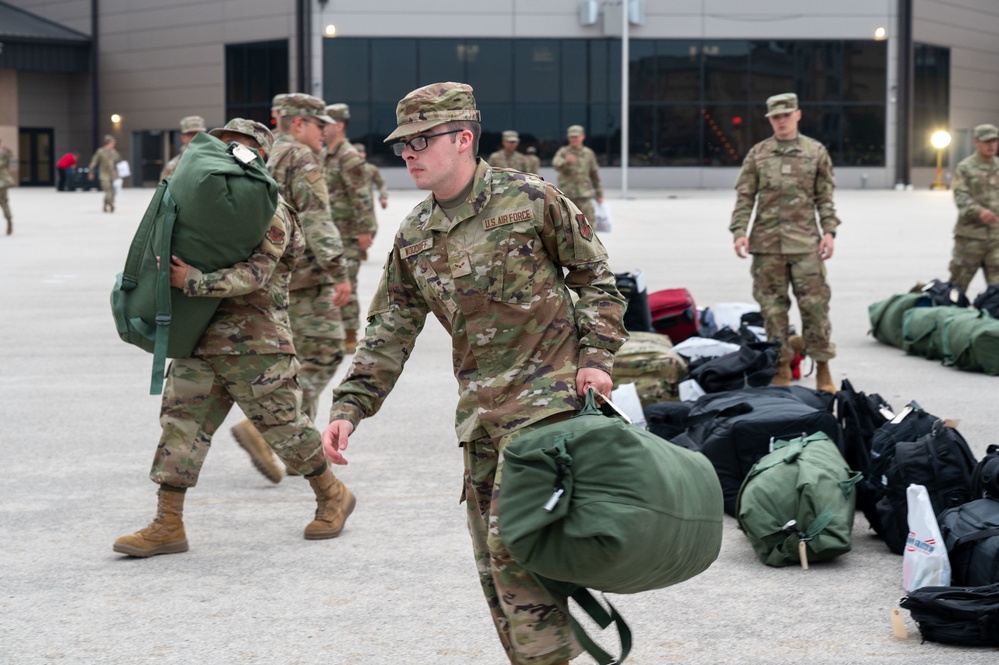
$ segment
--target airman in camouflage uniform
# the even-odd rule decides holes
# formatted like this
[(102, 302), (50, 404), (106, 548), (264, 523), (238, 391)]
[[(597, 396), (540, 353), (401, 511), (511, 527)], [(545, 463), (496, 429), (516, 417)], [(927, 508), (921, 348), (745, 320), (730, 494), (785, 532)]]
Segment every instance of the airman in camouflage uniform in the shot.
[[(279, 192), (297, 213), (305, 235), (306, 250), (291, 279), (289, 313), (299, 365), (298, 379), (303, 391), (303, 409), (314, 420), (319, 396), (334, 374), (344, 355), (344, 332), (340, 308), (346, 304), (350, 290), (342, 240), (330, 213), (329, 196), (319, 155), (322, 149), (322, 134), (326, 124), (334, 121), (327, 115), (323, 100), (301, 93), (276, 95), (273, 104), (279, 130), (267, 166), (278, 185)], [(273, 482), (280, 482), (282, 473), (268, 447), (249, 421), (243, 420), (232, 429), (234, 437), (249, 454), (258, 470)]]
[(0, 142), (0, 208), (3, 212), (7, 223), (6, 235), (11, 235), (13, 231), (12, 215), (9, 204), (8, 195), (8, 190), (14, 183), (10, 170), (13, 157), (13, 152), (8, 146)]
[(180, 123), (181, 137), (181, 146), (180, 150), (163, 168), (160, 175), (160, 180), (167, 179), (173, 175), (179, 162), (191, 140), (200, 132), (207, 131), (204, 120), (201, 116), (189, 116), (181, 119)]
[(527, 162), (525, 156), (517, 151), (517, 147), (520, 141), (518, 132), (510, 130), (502, 132), (502, 148), (492, 153), (486, 160), (491, 167), (498, 168), (510, 168), (523, 172), (527, 172)]
[(558, 186), (583, 213), (590, 222), (596, 219), (592, 202), (594, 198), (599, 202), (603, 202), (603, 192), (595, 153), (589, 148), (584, 146), (585, 132), (581, 125), (571, 125), (566, 132), (569, 145), (560, 147), (553, 158), (552, 165), (558, 175)]
[(105, 135), (102, 147), (96, 150), (90, 161), (88, 180), (94, 180), (94, 167), (99, 167), (100, 184), (104, 194), (103, 212), (114, 212), (115, 193), (113, 184), (117, 176), (116, 164), (121, 160), (121, 155), (115, 150), (116, 140), (112, 135)]
[(334, 392), (330, 424), (323, 435), (326, 460), (343, 465), (347, 438), (362, 419), (376, 414), (398, 378), (428, 315), (434, 315), (452, 337), (453, 370), (460, 387), (455, 426), (465, 463), (463, 494), (480, 580), (499, 636), (511, 664), (558, 665), (580, 653), (570, 627), (551, 595), (511, 558), (500, 533), (497, 514), (501, 490), (502, 450), (513, 438), (530, 429), (568, 417), (581, 406), (581, 396), (590, 386), (606, 396), (610, 392), (613, 357), (627, 336), (622, 324), (624, 301), (617, 291), (605, 250), (585, 216), (559, 190), (535, 176), (493, 167), (476, 157), (481, 118), (469, 85), (439, 82), (413, 91), (397, 104), (398, 128), (386, 139), (403, 159), (417, 187), (432, 192), (403, 222), (396, 236), (368, 314), (368, 325), (346, 378)]
[(999, 283), (999, 161), (995, 160), (999, 141), (999, 128), (990, 124), (975, 126), (974, 135), (975, 153), (961, 161), (955, 169), (952, 184), (959, 215), (954, 231), (954, 243), (950, 268), (950, 281), (966, 291), (972, 279), (980, 267), (983, 271), (987, 285)]
[(537, 154), (537, 147), (531, 146), (526, 149), (525, 160), (526, 164), (523, 172), (540, 175), (540, 158)]
[[(382, 209), (387, 208), (389, 196), (386, 184), (377, 166), (367, 161), (365, 161), (364, 166), (365, 176), (368, 182), (368, 187), (369, 191), (377, 187), (379, 202)], [(364, 160), (367, 160), (367, 156), (366, 149), (363, 143), (354, 143), (353, 145)]]
[[(113, 551), (138, 557), (185, 552), (188, 548), (182, 517), (186, 489), (195, 486), (213, 435), (234, 404), (238, 404), (286, 464), (306, 476), (317, 497), (316, 518), (304, 528), (305, 539), (326, 539), (338, 536), (354, 506), (354, 496), (332, 473), (322, 454), (319, 433), (301, 407), (301, 391), (296, 379), (297, 364), (288, 315), (288, 287), (293, 269), (305, 250), (305, 241), (291, 209), (280, 199), (269, 228), (256, 250), (242, 263), (210, 273), (203, 273), (178, 257), (171, 257), (170, 282), (187, 296), (223, 298), (213, 318), (190, 358), (175, 359), (168, 370), (161, 411), (162, 433), (149, 477), (160, 486), (157, 516), (147, 528), (115, 540)], [(266, 127), (250, 120), (236, 119), (211, 133), (228, 143), (235, 141), (264, 154), (271, 148), (272, 136)]]
[(345, 138), (350, 117), (349, 107), (345, 104), (335, 104), (326, 107), (327, 115), (336, 121), (327, 125), (324, 135), (326, 145), (321, 154), (329, 195), (332, 218), (339, 231), (344, 249), (343, 257), (346, 263), (351, 287), (350, 298), (341, 311), (345, 332), (345, 353), (353, 353), (356, 347), (360, 316), (357, 292), (357, 278), (363, 254), (371, 247), (377, 228), (373, 210), (370, 185), (364, 168), (365, 160)]
[[(753, 295), (760, 305), (768, 337), (781, 343), (779, 371), (773, 382), (777, 385), (789, 385), (792, 376), (790, 366), (794, 353), (789, 344), (789, 286), (793, 291), (801, 313), (805, 352), (816, 361), (816, 383), (820, 390), (835, 392), (828, 363), (835, 355), (835, 345), (830, 342), (829, 302), (831, 293), (827, 283), (824, 263), (833, 253), (836, 230), (840, 223), (833, 205), (834, 178), (831, 159), (822, 144), (798, 133), (799, 111), (796, 94), (786, 93), (767, 99), (768, 118), (776, 134), (752, 147), (745, 159), (736, 184), (737, 200), (729, 228), (733, 235), (736, 254), (742, 258), (752, 253)], [(747, 238), (747, 232), (755, 204), (756, 214)]]

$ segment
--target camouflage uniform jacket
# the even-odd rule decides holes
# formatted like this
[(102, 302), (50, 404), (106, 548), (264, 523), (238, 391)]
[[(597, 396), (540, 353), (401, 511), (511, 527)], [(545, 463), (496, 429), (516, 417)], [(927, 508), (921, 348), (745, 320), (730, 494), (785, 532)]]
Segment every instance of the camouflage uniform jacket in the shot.
[(375, 233), (377, 227), (374, 217), (369, 183), (364, 170), (365, 161), (349, 142), (343, 140), (332, 153), (325, 148), (320, 158), (325, 170), (325, 177), (328, 190), (332, 217), (343, 239), (355, 239), (362, 233)]
[(525, 165), (524, 172), (527, 173), (540, 174), (540, 170), (541, 166), (540, 159), (537, 155), (529, 155), (525, 155)]
[[(603, 198), (603, 192), (598, 170), (595, 153), (588, 147), (577, 149), (567, 145), (560, 148), (553, 158), (552, 165), (558, 174), (558, 187), (568, 196), (574, 199)], [(569, 154), (573, 154), (577, 157), (575, 163), (570, 164), (565, 160)]]
[(504, 150), (500, 149), (491, 154), (486, 161), (491, 166), (497, 168), (509, 168), (524, 172), (527, 172), (527, 163), (526, 156), (521, 153), (515, 151), (508, 157)]
[(347, 282), (346, 266), (342, 258), (344, 249), (339, 232), (331, 217), (328, 192), (320, 163), (316, 155), (306, 146), (285, 133), (277, 133), (267, 165), (268, 169), (278, 185), (280, 193), (297, 214), (305, 236), (306, 252), (292, 276), (291, 290), (323, 284)]
[(999, 215), (999, 160), (984, 161), (976, 153), (961, 161), (955, 169), (952, 182), (955, 202), (958, 208), (959, 215), (954, 231), (954, 236), (975, 239), (999, 239), (999, 225), (988, 225), (981, 220), (980, 215), (983, 210), (988, 209)]
[(379, 170), (375, 165), (365, 161), (364, 168), (369, 190), (372, 184), (378, 189), (379, 197), (381, 199), (387, 199), (388, 195), (388, 191), (384, 180)]
[(187, 146), (183, 145), (177, 155), (170, 159), (161, 171), (160, 180), (166, 179), (172, 176), (175, 172), (181, 158), (186, 150)]
[(8, 147), (0, 147), (0, 188), (10, 188), (14, 183), (10, 170), (13, 154), (12, 150)]
[(230, 267), (205, 274), (192, 266), (188, 268), (184, 291), (185, 295), (223, 298), (207, 329), (193, 352), (193, 356), (222, 355), (295, 354), (288, 313), (288, 289), (291, 275), (305, 248), (305, 242), (293, 212), (284, 201), (280, 200), (268, 230), (258, 246), (247, 260)]
[(413, 210), (400, 226), (371, 306), (363, 346), (359, 346), (347, 377), (335, 391), (331, 419), (346, 419), (354, 424), (376, 413), (399, 376), (429, 313), (435, 316), (452, 338), (453, 371), (460, 386), (455, 429), (461, 443), (486, 435), (497, 437), (549, 416), (580, 408), (574, 377), (580, 366), (612, 371), (613, 356), (627, 338), (622, 323), (624, 302), (617, 290), (604, 247), (583, 215), (560, 191), (538, 178), (509, 170), (498, 170), (479, 160), (470, 196), (450, 222), (432, 195)]
[(106, 179), (113, 180), (118, 177), (116, 168), (116, 164), (121, 160), (120, 154), (114, 149), (108, 149), (101, 147), (95, 152), (90, 161), (89, 166), (90, 172), (93, 173), (95, 166), (100, 168), (99, 174), (101, 179)]
[[(823, 233), (835, 232), (840, 223), (836, 215), (832, 199), (834, 187), (833, 166), (825, 146), (801, 134), (783, 148), (773, 136), (753, 146), (746, 156), (736, 184), (737, 200), (729, 228), (735, 239), (745, 237), (755, 202), (756, 213), (749, 236), (749, 252), (756, 254), (795, 254), (816, 252)], [(817, 210), (819, 219), (820, 233), (815, 218)]]

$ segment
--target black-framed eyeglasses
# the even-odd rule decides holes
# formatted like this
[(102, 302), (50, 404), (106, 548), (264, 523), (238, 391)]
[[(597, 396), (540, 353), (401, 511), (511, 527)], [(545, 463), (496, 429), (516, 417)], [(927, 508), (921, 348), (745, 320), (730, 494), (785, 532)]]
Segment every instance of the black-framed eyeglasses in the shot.
[(303, 117), (304, 121), (308, 123), (316, 125), (320, 130), (324, 130), (328, 124), (328, 123), (317, 118), (307, 117)]
[(418, 136), (410, 140), (393, 143), (391, 147), (395, 155), (401, 157), (407, 146), (416, 152), (424, 150), (428, 147), (428, 139), (449, 134), (458, 133), (465, 130), (457, 129), (434, 134)]

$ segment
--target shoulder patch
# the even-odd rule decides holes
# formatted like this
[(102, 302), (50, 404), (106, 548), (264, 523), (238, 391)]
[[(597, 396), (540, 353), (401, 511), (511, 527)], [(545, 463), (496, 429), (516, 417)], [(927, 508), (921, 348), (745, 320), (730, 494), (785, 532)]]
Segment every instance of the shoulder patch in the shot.
[(531, 208), (524, 208), (522, 209), (488, 218), (483, 221), (483, 229), (488, 230), (505, 225), (523, 221), (528, 221), (533, 219), (533, 212)]
[(272, 244), (279, 245), (283, 244), (286, 235), (284, 230), (272, 225), (267, 232), (267, 238)]
[(593, 230), (584, 214), (581, 213), (575, 216), (580, 235), (586, 241), (592, 241), (593, 237)]

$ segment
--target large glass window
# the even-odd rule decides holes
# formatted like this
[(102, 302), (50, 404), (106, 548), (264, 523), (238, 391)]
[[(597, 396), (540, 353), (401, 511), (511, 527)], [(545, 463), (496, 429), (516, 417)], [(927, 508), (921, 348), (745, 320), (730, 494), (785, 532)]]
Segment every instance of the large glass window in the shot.
[(921, 44), (914, 44), (914, 62), (912, 160), (913, 166), (936, 166), (936, 151), (930, 143), (930, 138), (935, 131), (949, 128), (950, 48)]
[[(803, 113), (801, 132), (825, 143), (836, 165), (884, 165), (886, 62), (886, 43), (872, 40), (631, 40), (629, 52), (630, 137), (629, 160), (632, 166), (738, 166), (752, 145), (773, 133), (764, 116), (766, 97), (785, 92), (798, 93)], [(540, 39), (385, 39), (339, 38), (324, 42), (325, 96), (352, 105), (351, 139), (366, 142), (370, 158), (379, 163), (399, 163), (381, 141), (395, 126), (395, 104), (408, 91), (434, 81), (461, 80), (471, 84), (484, 119), (480, 153), (486, 155), (499, 148), (502, 130), (513, 129), (521, 133), (521, 148), (536, 146), (545, 166), (564, 140), (568, 125), (584, 124), (589, 144), (602, 164), (620, 164), (621, 48), (618, 40)], [(925, 52), (916, 78), (923, 72), (927, 93), (917, 99), (917, 113), (931, 125), (947, 110), (946, 73), (941, 84), (939, 59), (949, 53)]]
[(226, 118), (240, 117), (255, 120), (271, 126), (271, 105), (274, 95), (289, 91), (288, 44), (287, 40), (272, 41), (225, 45), (226, 94)]

